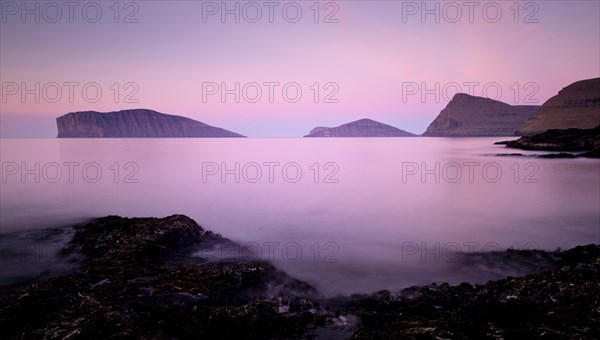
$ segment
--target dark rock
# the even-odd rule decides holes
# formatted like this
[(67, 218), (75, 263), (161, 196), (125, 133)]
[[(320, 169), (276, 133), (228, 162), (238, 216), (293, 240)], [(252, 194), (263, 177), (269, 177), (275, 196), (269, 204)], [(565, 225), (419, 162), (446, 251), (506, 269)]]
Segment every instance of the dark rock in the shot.
[(495, 155), (505, 157), (524, 157), (526, 156), (520, 153), (500, 153)]
[[(307, 300), (302, 303), (290, 303), (299, 296), (316, 297), (316, 291), (308, 284), (291, 278), (266, 262), (216, 263), (181, 255), (194, 253), (196, 246), (214, 242), (231, 242), (204, 230), (192, 219), (179, 214), (164, 218), (124, 218), (113, 216), (98, 219), (78, 229), (64, 254), (82, 253), (80, 270), (70, 274), (36, 283), (16, 291), (0, 302), (0, 326), (3, 338), (62, 338), (67, 337), (90, 338), (131, 337), (156, 338), (271, 338), (292, 337), (306, 333), (310, 325), (325, 325), (327, 313)], [(282, 302), (293, 307), (294, 313), (279, 314), (277, 311)]]
[(513, 136), (516, 129), (520, 126), (539, 109), (539, 106), (514, 106), (498, 101), (487, 98), (472, 96), (458, 92), (444, 109), (440, 112), (436, 119), (430, 124), (423, 136), (442, 137), (497, 136)]
[[(162, 305), (167, 307), (188, 306), (188, 305), (197, 304), (199, 301), (207, 299), (200, 299), (199, 297), (186, 292), (177, 292), (179, 293), (165, 294), (161, 295), (157, 297), (157, 304)], [(205, 296), (200, 293), (199, 296)]]
[(578, 157), (589, 158), (600, 158), (600, 148), (595, 148), (594, 150), (580, 154), (579, 153)]
[(504, 142), (506, 147), (527, 150), (560, 151), (590, 151), (582, 154), (575, 154), (565, 153), (542, 155), (538, 157), (545, 158), (568, 158), (583, 157), (598, 158), (600, 154), (600, 125), (591, 129), (577, 129), (549, 130), (540, 134), (522, 137), (517, 140)]
[(416, 136), (413, 134), (392, 126), (368, 119), (362, 119), (333, 128), (323, 127), (317, 127), (311, 130), (309, 135), (303, 137), (407, 137)]
[(600, 337), (600, 245), (581, 246), (565, 251), (513, 250), (480, 254), (467, 254), (457, 262), (459, 266), (482, 258), (501, 267), (513, 265), (537, 268), (538, 273), (516, 278), (510, 277), (483, 285), (461, 284), (454, 287), (446, 283), (404, 289), (396, 293), (384, 290), (371, 294), (357, 294), (324, 299), (309, 284), (292, 278), (265, 262), (212, 262), (190, 257), (197, 247), (207, 243), (230, 241), (204, 230), (194, 221), (181, 214), (164, 218), (124, 218), (113, 216), (99, 219), (79, 228), (65, 253), (81, 253), (83, 257), (79, 270), (16, 290), (0, 301), (0, 326), (3, 338), (205, 338), (209, 339), (248, 338), (258, 339), (315, 337), (368, 339), (375, 338), (557, 338), (596, 339)]
[(578, 156), (574, 154), (568, 153), (554, 153), (552, 154), (548, 154), (540, 155), (537, 157), (542, 158), (554, 159), (557, 158), (577, 158)]
[(553, 261), (553, 266), (548, 270), (518, 278), (508, 278), (474, 286), (467, 283), (455, 286), (445, 284), (403, 289), (393, 299), (375, 294), (349, 303), (345, 308), (362, 320), (353, 336), (354, 339), (391, 338), (413, 339), (458, 338), (508, 338), (595, 339), (600, 336), (600, 329), (596, 326), (600, 320), (600, 245), (579, 246), (566, 252), (546, 253), (535, 251), (517, 251), (513, 255), (535, 257), (544, 256)]
[(239, 134), (220, 128), (211, 126), (185, 117), (169, 115), (146, 109), (137, 109), (103, 113), (92, 111), (72, 112), (57, 118), (58, 138), (173, 138), (188, 137), (192, 138), (207, 137), (245, 137)]
[(64, 255), (74, 252), (82, 253), (88, 258), (84, 264), (88, 266), (93, 270), (106, 266), (108, 262), (112, 264), (119, 262), (135, 264), (151, 261), (162, 261), (166, 253), (200, 242), (207, 233), (194, 221), (187, 216), (179, 215), (174, 215), (163, 218), (124, 218), (116, 216), (110, 216), (98, 219), (82, 227), (78, 228), (70, 244), (63, 251)]

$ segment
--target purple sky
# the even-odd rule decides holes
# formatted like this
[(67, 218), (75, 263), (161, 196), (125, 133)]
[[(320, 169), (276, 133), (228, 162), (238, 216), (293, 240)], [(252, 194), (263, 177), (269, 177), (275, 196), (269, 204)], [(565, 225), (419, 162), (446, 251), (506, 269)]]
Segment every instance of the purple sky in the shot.
[[(221, 17), (221, 2), (159, 1), (120, 2), (117, 11), (112, 2), (75, 2), (71, 18), (67, 2), (39, 2), (1, 1), (0, 70), (2, 93), (0, 114), (2, 137), (56, 137), (55, 118), (68, 112), (84, 110), (107, 111), (132, 108), (149, 108), (160, 112), (185, 116), (253, 137), (293, 137), (305, 135), (315, 126), (334, 126), (365, 117), (374, 119), (414, 133), (422, 133), (460, 86), (460, 91), (515, 104), (540, 104), (572, 82), (600, 76), (600, 1), (478, 2), (324, 1), (315, 6), (315, 1), (280, 2), (276, 7), (269, 2), (238, 2), (240, 23), (235, 23), (235, 13)], [(224, 84), (234, 90), (236, 82), (240, 83), (240, 103), (235, 103), (235, 94), (226, 95), (224, 104), (219, 93), (208, 95), (207, 90), (220, 90), (207, 83)], [(431, 90), (422, 101), (422, 84)], [(21, 84), (32, 91), (23, 98)], [(226, 6), (233, 10), (237, 3), (228, 1)], [(296, 84), (303, 94), (296, 99)], [(319, 10), (318, 24), (314, 22), (317, 6)], [(338, 22), (324, 23), (328, 16)], [(258, 99), (256, 83), (263, 93)], [(317, 87), (319, 91), (318, 103), (314, 102)], [(287, 98), (281, 91), (287, 83)], [(87, 83), (87, 97), (81, 92)], [(95, 98), (98, 86), (103, 94)], [(274, 102), (268, 101), (271, 88)], [(124, 23), (128, 17), (138, 22)], [(268, 13), (273, 8), (272, 24)], [(257, 18), (257, 7), (263, 15)], [(22, 16), (24, 8), (31, 12)]]

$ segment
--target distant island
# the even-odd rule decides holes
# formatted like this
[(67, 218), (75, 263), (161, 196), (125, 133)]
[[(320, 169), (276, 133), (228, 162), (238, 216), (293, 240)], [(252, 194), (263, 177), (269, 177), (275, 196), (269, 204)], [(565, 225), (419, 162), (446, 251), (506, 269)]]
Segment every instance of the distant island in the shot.
[(385, 124), (369, 119), (361, 119), (356, 121), (355, 121), (332, 128), (328, 127), (316, 127), (310, 131), (311, 132), (303, 137), (414, 137), (416, 135), (389, 125)]
[(440, 137), (468, 137), (491, 136), (513, 136), (518, 128), (524, 124), (527, 120), (537, 112), (540, 106), (512, 106), (503, 102), (486, 98), (473, 96), (458, 92), (437, 117), (429, 126), (423, 136)]
[(245, 137), (245, 136), (217, 127), (212, 126), (184, 117), (165, 114), (146, 109), (135, 109), (104, 113), (93, 111), (72, 112), (57, 118), (58, 138), (200, 138)]
[(517, 131), (517, 135), (532, 135), (541, 133), (551, 129), (567, 129), (571, 128), (586, 129), (590, 129), (594, 128), (600, 124), (600, 78), (594, 78), (575, 82), (562, 89), (559, 93), (545, 102), (537, 113), (524, 123)]
[[(422, 136), (437, 137), (531, 136), (555, 129), (592, 129), (600, 125), (600, 78), (594, 78), (573, 83), (564, 88), (555, 96), (546, 101), (542, 106), (512, 105), (492, 99), (457, 93), (427, 128)], [(135, 109), (104, 113), (93, 111), (72, 112), (57, 118), (58, 138), (193, 138), (246, 137), (240, 134), (184, 117), (165, 114), (146, 109)], [(413, 137), (417, 135), (380, 122), (365, 118), (335, 127), (314, 127), (306, 137)]]

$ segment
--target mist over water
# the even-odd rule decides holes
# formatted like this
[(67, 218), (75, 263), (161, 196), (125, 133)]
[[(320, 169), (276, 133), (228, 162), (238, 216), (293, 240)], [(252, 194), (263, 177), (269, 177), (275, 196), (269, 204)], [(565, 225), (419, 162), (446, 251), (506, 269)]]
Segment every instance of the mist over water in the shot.
[(439, 282), (480, 282), (531, 271), (543, 263), (515, 263), (492, 257), (469, 257), (474, 251), (489, 253), (511, 247), (551, 250), (599, 242), (600, 208), (600, 161), (591, 159), (541, 159), (526, 157), (497, 157), (497, 153), (513, 152), (493, 143), (507, 138), (493, 138), (203, 139), (69, 139), (1, 140), (2, 182), (0, 192), (0, 235), (3, 267), (12, 269), (0, 279), (8, 280), (19, 274), (43, 271), (52, 261), (23, 261), (24, 252), (14, 252), (16, 239), (25, 248), (31, 243), (35, 259), (41, 255), (52, 259), (58, 244), (66, 242), (68, 232), (49, 232), (51, 237), (41, 237), (35, 230), (68, 226), (106, 215), (163, 217), (173, 214), (187, 214), (203, 227), (240, 243), (242, 248), (199, 250), (198, 255), (216, 260), (248, 257), (272, 260), (280, 269), (315, 285), (326, 294), (365, 292)]

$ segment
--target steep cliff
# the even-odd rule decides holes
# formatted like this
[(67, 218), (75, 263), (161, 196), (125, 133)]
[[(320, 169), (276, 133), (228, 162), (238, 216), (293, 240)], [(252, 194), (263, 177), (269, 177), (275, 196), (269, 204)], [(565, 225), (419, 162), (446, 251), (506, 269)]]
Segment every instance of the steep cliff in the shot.
[(539, 109), (539, 106), (514, 106), (498, 101), (487, 98), (471, 96), (467, 94), (457, 93), (444, 109), (440, 113), (437, 117), (429, 126), (423, 136), (453, 137), (478, 136), (511, 136), (515, 134), (515, 130), (520, 126)]
[(155, 111), (144, 109), (136, 109), (103, 113), (92, 111), (72, 112), (57, 118), (58, 138), (156, 138), (163, 137), (167, 138), (188, 137), (245, 137), (239, 134), (220, 128), (211, 126), (185, 117), (163, 114)]
[(600, 78), (595, 78), (576, 82), (564, 88), (556, 95), (545, 102), (537, 113), (524, 123), (518, 130), (518, 134), (523, 135), (531, 135), (543, 132), (550, 129), (563, 129), (572, 128), (589, 129), (600, 125)]
[(311, 130), (309, 135), (303, 137), (405, 137), (416, 136), (413, 134), (405, 131), (379, 122), (368, 119), (362, 119), (333, 128), (323, 127), (317, 127)]

